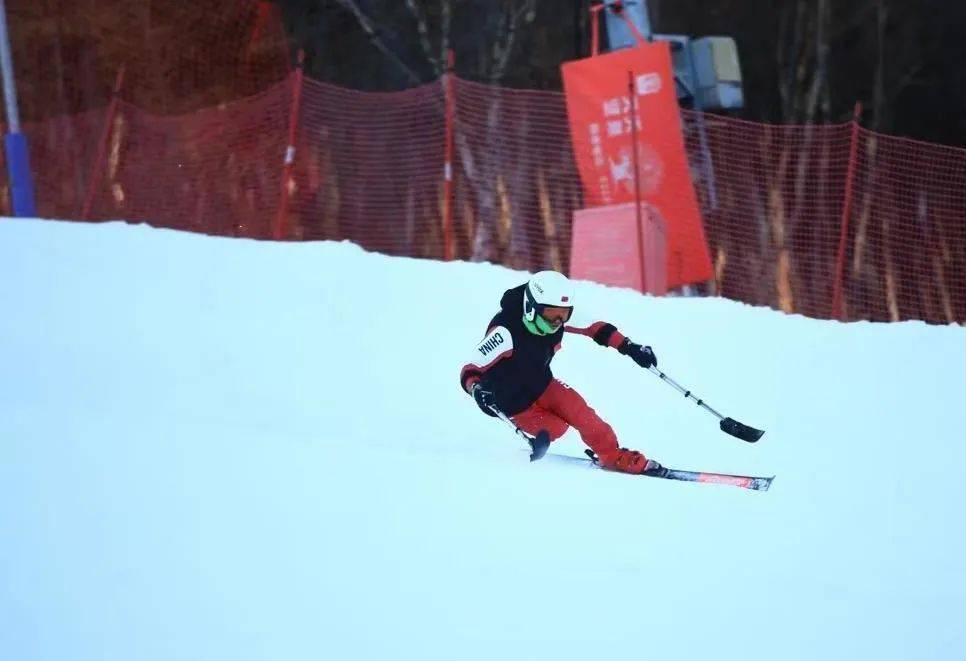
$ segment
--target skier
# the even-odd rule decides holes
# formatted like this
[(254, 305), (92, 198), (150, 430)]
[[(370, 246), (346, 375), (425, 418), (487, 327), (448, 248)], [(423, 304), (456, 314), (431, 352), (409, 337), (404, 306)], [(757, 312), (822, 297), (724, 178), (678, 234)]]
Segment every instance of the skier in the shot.
[(551, 441), (559, 438), (571, 427), (576, 428), (585, 444), (595, 452), (600, 466), (617, 471), (636, 474), (659, 471), (661, 466), (640, 452), (620, 447), (615, 432), (586, 402), (580, 394), (554, 377), (550, 369), (550, 361), (559, 349), (565, 332), (586, 335), (600, 345), (613, 348), (645, 369), (658, 364), (651, 347), (634, 343), (611, 324), (601, 321), (584, 324), (571, 319), (574, 308), (573, 285), (566, 276), (554, 271), (542, 271), (535, 274), (526, 283), (505, 291), (500, 303), (501, 310), (493, 317), (481, 342), (477, 345), (472, 358), (461, 370), (460, 381), (464, 390), (472, 396), (481, 410), (492, 417), (498, 411), (509, 417), (520, 429), (532, 436), (545, 429)]

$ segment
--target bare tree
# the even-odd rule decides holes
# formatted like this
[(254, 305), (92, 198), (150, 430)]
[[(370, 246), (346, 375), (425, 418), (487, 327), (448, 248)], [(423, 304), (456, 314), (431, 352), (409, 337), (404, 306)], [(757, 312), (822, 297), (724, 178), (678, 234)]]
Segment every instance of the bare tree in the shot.
[(372, 45), (381, 53), (395, 66), (402, 70), (412, 83), (417, 84), (421, 82), (420, 78), (403, 60), (392, 48), (388, 47), (377, 30), (376, 21), (361, 9), (357, 0), (335, 0), (337, 3), (352, 14)]
[[(387, 0), (362, 3), (358, 0), (337, 0), (341, 6), (351, 12), (374, 46), (395, 65), (420, 82), (416, 69), (429, 71), (432, 80), (441, 77), (447, 70), (447, 54), (451, 47), (456, 51), (456, 70), (469, 72), (472, 77), (496, 86), (504, 80), (514, 56), (519, 50), (526, 29), (536, 18), (538, 0), (471, 0), (455, 3), (451, 0)], [(487, 104), (483, 126), (457, 119), (456, 144), (461, 165), (459, 169), (475, 200), (475, 232), (470, 241), (469, 256), (476, 260), (497, 260), (505, 250), (517, 256), (527, 253), (526, 238), (520, 230), (522, 223), (513, 224), (521, 203), (508, 198), (529, 187), (515, 180), (529, 174), (514, 166), (516, 159), (506, 144), (504, 106), (500, 89), (493, 89), (486, 99)], [(404, 55), (389, 48), (379, 34), (386, 31), (391, 20), (398, 19), (401, 8), (405, 9), (411, 38), (405, 41), (418, 44), (422, 60), (417, 67), (406, 65)], [(501, 219), (504, 225), (509, 214), (509, 232), (500, 232)], [(393, 27), (398, 31), (402, 23), (397, 20)], [(482, 137), (471, 133), (483, 131)]]

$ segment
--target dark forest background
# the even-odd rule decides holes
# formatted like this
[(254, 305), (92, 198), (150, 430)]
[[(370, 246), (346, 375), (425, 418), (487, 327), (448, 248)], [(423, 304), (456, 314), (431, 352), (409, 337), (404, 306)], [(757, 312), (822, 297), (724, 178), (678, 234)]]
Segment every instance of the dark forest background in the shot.
[[(960, 146), (966, 145), (966, 2), (959, 0), (649, 0), (650, 17), (655, 32), (698, 36), (729, 35), (737, 41), (744, 79), (745, 109), (729, 113), (751, 120), (788, 123), (847, 121), (857, 101), (863, 103), (863, 126), (888, 133)], [(446, 49), (455, 51), (455, 70), (462, 78), (513, 87), (561, 89), (559, 64), (589, 54), (589, 0), (277, 0), (293, 50), (305, 49), (307, 73), (318, 79), (362, 90), (395, 90), (435, 80), (444, 70)]]
[[(120, 66), (129, 73), (121, 96), (145, 108), (168, 115), (189, 112), (259, 91), (282, 78), (299, 50), (306, 52), (306, 71), (314, 79), (362, 90), (397, 90), (434, 81), (446, 70), (446, 50), (454, 51), (456, 73), (464, 79), (517, 88), (561, 89), (560, 63), (590, 54), (590, 0), (190, 0), (6, 0), (22, 115), (29, 122), (106, 105)], [(966, 147), (966, 0), (649, 0), (651, 23), (656, 33), (733, 37), (737, 42), (744, 80), (745, 108), (728, 113), (749, 120), (779, 123), (840, 122), (850, 119), (856, 102), (863, 103), (862, 125), (880, 132)], [(263, 22), (266, 8), (277, 8), (271, 26)]]

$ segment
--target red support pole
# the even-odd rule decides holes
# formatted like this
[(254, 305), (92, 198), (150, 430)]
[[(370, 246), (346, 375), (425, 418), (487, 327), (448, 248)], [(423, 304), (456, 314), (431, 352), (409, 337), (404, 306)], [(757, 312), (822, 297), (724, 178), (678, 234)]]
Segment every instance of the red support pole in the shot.
[(591, 57), (597, 56), (599, 53), (599, 34), (600, 30), (599, 26), (600, 18), (600, 11), (605, 7), (601, 4), (599, 5), (593, 5), (590, 7), (591, 27)]
[(859, 121), (862, 109), (861, 102), (856, 102), (854, 109), (851, 137), (850, 152), (844, 195), (843, 209), (841, 219), (840, 239), (838, 248), (833, 286), (831, 317), (843, 321), (843, 288), (844, 266), (849, 220), (850, 220), (857, 156)]
[(304, 76), (304, 51), (300, 50), (298, 54), (298, 60), (293, 82), (293, 89), (288, 141), (284, 157), (281, 184), (281, 194), (278, 211), (272, 234), (273, 240), (282, 240), (287, 234), (287, 224), (290, 194), (289, 188), (292, 178), (296, 148), (297, 133)]
[(445, 144), (443, 194), (443, 220), (444, 258), (447, 262), (455, 258), (455, 250), (453, 232), (453, 167), (455, 112), (454, 78), (455, 60), (454, 52), (450, 48), (447, 52), (447, 70), (443, 77), (445, 104)]
[(628, 71), (628, 92), (630, 101), (632, 148), (632, 159), (634, 176), (635, 218), (641, 285), (641, 292), (646, 293), (646, 283), (643, 238), (640, 183), (638, 156), (637, 115), (637, 107), (633, 71)]
[(79, 216), (81, 220), (89, 220), (97, 190), (101, 184), (106, 156), (113, 123), (116, 115), (120, 92), (122, 87), (126, 68), (122, 65), (117, 74), (111, 102), (108, 107), (106, 120), (89, 181), (87, 193)]
[(608, 8), (623, 20), (635, 38), (638, 46), (643, 44), (648, 41), (629, 17), (619, 8), (602, 4), (590, 5), (591, 27), (591, 57), (598, 55), (599, 51), (599, 16), (601, 11)]
[(268, 22), (270, 14), (273, 8), (271, 3), (266, 0), (259, 0), (257, 10), (257, 15), (253, 29), (248, 44), (247, 54), (250, 54), (253, 50), (262, 34)]
[(628, 27), (634, 36), (638, 46), (647, 43), (647, 40), (634, 23), (625, 13), (621, 12), (619, 15)]

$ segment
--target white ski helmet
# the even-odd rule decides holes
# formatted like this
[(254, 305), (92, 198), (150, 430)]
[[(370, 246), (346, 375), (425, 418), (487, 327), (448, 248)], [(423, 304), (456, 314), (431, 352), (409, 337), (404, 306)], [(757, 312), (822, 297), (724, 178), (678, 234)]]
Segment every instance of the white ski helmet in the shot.
[(571, 281), (561, 273), (554, 271), (542, 271), (532, 275), (524, 289), (523, 304), (523, 323), (530, 332), (539, 335), (547, 335), (556, 332), (562, 325), (561, 321), (555, 324), (543, 317), (544, 309), (549, 307), (566, 308), (568, 312), (564, 321), (568, 320), (573, 310), (574, 293)]

